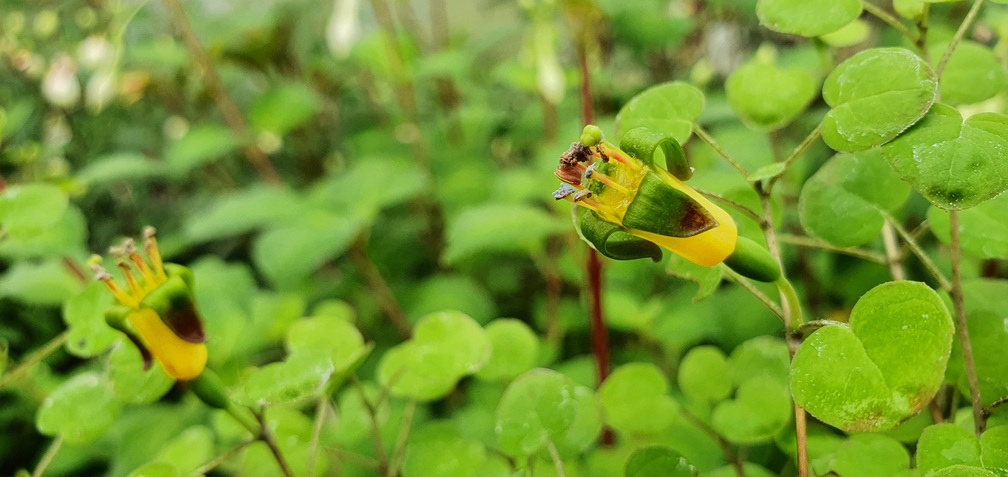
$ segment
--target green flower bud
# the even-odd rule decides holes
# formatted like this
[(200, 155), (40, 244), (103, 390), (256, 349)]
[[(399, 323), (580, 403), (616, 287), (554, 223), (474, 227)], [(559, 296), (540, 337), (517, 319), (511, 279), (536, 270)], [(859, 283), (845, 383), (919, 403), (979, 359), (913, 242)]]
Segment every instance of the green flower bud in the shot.
[(738, 237), (734, 252), (723, 262), (730, 268), (741, 275), (760, 282), (775, 282), (781, 277), (781, 271), (777, 261), (766, 248), (745, 237)]

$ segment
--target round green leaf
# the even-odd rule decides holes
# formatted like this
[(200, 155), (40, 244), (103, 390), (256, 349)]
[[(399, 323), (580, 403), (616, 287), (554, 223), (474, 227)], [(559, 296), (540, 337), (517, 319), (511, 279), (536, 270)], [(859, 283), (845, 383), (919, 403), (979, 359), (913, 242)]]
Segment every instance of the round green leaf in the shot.
[(107, 428), (112, 425), (120, 410), (120, 405), (115, 399), (109, 384), (96, 373), (84, 373), (67, 380), (46, 397), (39, 408), (36, 417), (36, 425), (41, 433), (51, 436), (61, 435), (68, 443), (84, 444), (102, 435)]
[[(1008, 208), (1008, 194), (1002, 194), (971, 208), (961, 211), (959, 217), (960, 245), (963, 250), (970, 254), (981, 258), (992, 259), (1008, 259), (1008, 223), (1003, 219), (1004, 213)], [(947, 212), (936, 207), (932, 207), (928, 209), (927, 217), (933, 232), (943, 243), (950, 244), (950, 220)]]
[[(748, 462), (744, 462), (743, 465), (744, 475), (747, 477), (778, 477), (777, 473), (771, 472), (765, 468), (759, 465)], [(733, 464), (720, 467), (709, 472), (703, 473), (704, 477), (735, 477), (739, 476), (737, 467)]]
[(794, 357), (791, 368), (791, 387), (795, 401), (823, 422), (848, 431), (867, 431), (889, 429), (926, 406), (940, 387), (952, 343), (953, 327), (951, 317), (938, 295), (923, 283), (901, 281), (885, 283), (874, 288), (861, 297), (850, 314), (849, 325), (829, 325), (816, 330), (801, 344)]
[(90, 284), (80, 293), (68, 299), (63, 306), (63, 318), (68, 327), (68, 338), (66, 344), (67, 351), (76, 356), (84, 358), (96, 356), (107, 351), (121, 334), (107, 325), (104, 318), (104, 313), (112, 303), (113, 298), (104, 284), (96, 281)]
[[(971, 104), (987, 100), (1003, 90), (1008, 83), (1008, 71), (991, 48), (968, 40), (959, 42), (948, 61), (940, 81), (939, 89), (942, 101), (951, 104)], [(945, 51), (948, 45), (944, 43), (931, 51)], [(935, 54), (934, 61), (938, 61), (939, 56)]]
[(315, 212), (301, 213), (296, 223), (266, 231), (258, 237), (253, 245), (252, 256), (257, 266), (270, 281), (279, 288), (292, 288), (309, 279), (313, 272), (328, 261), (344, 253), (360, 233), (363, 224), (357, 220), (337, 216), (316, 210)]
[(950, 423), (943, 423), (930, 426), (925, 429), (918, 440), (916, 457), (917, 467), (923, 474), (959, 464), (965, 465), (980, 466), (981, 450), (979, 441), (974, 433), (958, 425)]
[(980, 436), (981, 460), (984, 468), (997, 471), (1003, 474), (1008, 471), (1008, 426), (1003, 426), (992, 427), (988, 429)]
[(730, 442), (742, 444), (754, 444), (762, 442), (768, 442), (790, 422), (792, 411), (788, 388), (784, 381), (777, 378), (766, 376), (761, 376), (746, 380), (739, 386), (734, 399), (719, 403), (713, 411), (711, 418), (713, 428)]
[(833, 149), (844, 152), (857, 152), (888, 142), (922, 118), (934, 102), (937, 92), (937, 85), (934, 72), (921, 58), (904, 48), (874, 48), (857, 54), (840, 64), (827, 78), (823, 87), (823, 99), (832, 107), (822, 122), (822, 139)]
[(624, 473), (625, 477), (691, 477), (696, 475), (696, 469), (680, 454), (671, 448), (660, 446), (651, 446), (636, 450), (627, 461)]
[(546, 369), (534, 369), (514, 380), (506, 389), (497, 408), (495, 428), (501, 450), (515, 457), (525, 457), (536, 453), (543, 449), (552, 436), (559, 434), (568, 428), (574, 421), (577, 410), (577, 402), (574, 398), (574, 389), (576, 385), (568, 378), (554, 371)]
[(256, 186), (230, 194), (217, 196), (212, 203), (205, 205), (199, 213), (188, 215), (184, 230), (187, 238), (199, 242), (219, 239), (238, 235), (291, 216), (291, 212), (304, 209), (304, 205), (300, 197), (287, 188), (267, 186)]
[(15, 185), (6, 187), (0, 194), (0, 225), (10, 233), (26, 230), (38, 231), (55, 225), (61, 218), (68, 207), (69, 201), (66, 193), (56, 186), (42, 183)]
[(569, 221), (552, 216), (540, 208), (525, 204), (496, 204), (492, 203), (464, 209), (454, 220), (449, 221), (446, 237), (447, 244), (442, 259), (448, 265), (456, 264), (479, 253), (496, 252), (513, 252), (528, 253), (542, 249), (546, 237), (569, 229)]
[(730, 396), (732, 389), (732, 382), (727, 378), (730, 374), (730, 368), (726, 357), (721, 350), (713, 346), (699, 346), (690, 350), (680, 361), (678, 379), (679, 387), (688, 398), (695, 402), (709, 405), (722, 400)]
[(499, 319), (488, 324), (485, 329), (491, 348), (491, 353), (489, 361), (475, 376), (480, 379), (490, 381), (508, 381), (533, 368), (538, 360), (539, 352), (539, 339), (529, 326), (520, 320), (512, 319)]
[(285, 342), (287, 350), (291, 353), (302, 352), (309, 350), (321, 350), (329, 353), (334, 369), (338, 372), (343, 370), (355, 363), (364, 348), (364, 339), (356, 327), (351, 323), (340, 317), (326, 315), (307, 318), (294, 322), (288, 330)]
[(751, 379), (763, 376), (774, 378), (782, 382), (787, 382), (790, 363), (790, 357), (786, 342), (779, 338), (768, 336), (760, 336), (749, 340), (736, 347), (732, 352), (730, 359), (732, 381), (737, 386)]
[(994, 197), (1008, 189), (1008, 162), (1002, 159), (1008, 156), (1008, 116), (994, 113), (982, 113), (971, 116), (965, 122), (956, 108), (937, 103), (919, 123), (883, 148), (882, 152), (898, 175), (933, 204), (944, 209), (967, 209)]
[(262, 406), (292, 402), (312, 397), (322, 391), (335, 370), (330, 350), (308, 349), (289, 355), (285, 361), (273, 363), (258, 368), (250, 374), (244, 384), (244, 396), (240, 396), (247, 405)]
[(909, 197), (910, 187), (901, 181), (883, 159), (877, 148), (855, 154), (840, 154), (830, 160), (806, 182), (802, 189), (798, 206), (800, 222), (810, 234), (839, 246), (854, 246), (866, 244), (878, 238), (884, 222), (883, 212), (894, 213)]
[(817, 36), (833, 32), (848, 24), (860, 15), (862, 8), (862, 0), (758, 0), (756, 12), (761, 24), (766, 27), (777, 32), (793, 34), (809, 37)]
[(139, 351), (133, 344), (125, 340), (121, 340), (118, 346), (114, 347), (109, 355), (108, 361), (109, 375), (116, 397), (124, 403), (139, 404), (155, 402), (172, 388), (175, 382), (173, 378), (168, 375), (160, 365), (156, 364), (145, 370), (143, 360)]
[(0, 242), (0, 256), (11, 259), (10, 261), (59, 256), (77, 257), (86, 255), (87, 227), (86, 219), (80, 209), (76, 206), (71, 204), (66, 210), (60, 220), (53, 226), (43, 229), (25, 229), (5, 230), (6, 235)]
[(89, 163), (78, 172), (76, 177), (88, 187), (121, 181), (133, 184), (153, 178), (158, 178), (166, 176), (169, 168), (165, 162), (151, 159), (138, 152), (122, 151), (91, 159)]
[(645, 127), (653, 131), (669, 134), (681, 144), (685, 143), (692, 133), (693, 125), (700, 116), (704, 108), (704, 95), (698, 88), (683, 82), (672, 82), (650, 87), (632, 98), (618, 113), (616, 119), (618, 135), (637, 127)]
[(441, 275), (428, 275), (422, 282), (416, 283), (401, 294), (403, 305), (408, 316), (412, 318), (417, 318), (443, 310), (455, 310), (463, 312), (481, 324), (485, 324), (496, 316), (496, 304), (493, 297), (484, 286), (470, 276), (461, 274), (445, 274)]
[(215, 456), (214, 449), (214, 433), (210, 428), (200, 425), (196, 425), (186, 429), (174, 437), (166, 444), (157, 457), (158, 461), (170, 463), (184, 475), (190, 475), (199, 467), (209, 461)]
[(481, 443), (463, 438), (453, 423), (444, 421), (434, 421), (426, 424), (410, 433), (409, 441), (402, 465), (402, 477), (476, 477), (488, 452)]
[(748, 126), (761, 131), (771, 131), (779, 129), (788, 124), (801, 113), (817, 94), (817, 85), (815, 79), (805, 70), (797, 68), (779, 68), (775, 65), (762, 62), (756, 59), (738, 68), (729, 76), (725, 85), (727, 98), (730, 106)]
[(667, 429), (672, 423), (678, 412), (678, 405), (668, 394), (669, 383), (661, 370), (651, 363), (629, 363), (616, 368), (601, 385), (598, 392), (604, 409), (606, 422), (619, 432), (652, 434)]
[[(416, 162), (407, 160), (366, 157), (357, 161), (345, 172), (319, 182), (311, 189), (310, 202), (318, 205), (333, 213), (359, 218), (367, 222), (373, 221), (382, 209), (396, 205), (426, 190), (430, 184), (429, 175)], [(388, 137), (383, 135), (381, 141), (386, 142)]]
[[(1003, 396), (1008, 396), (1008, 360), (1004, 360), (1004, 353), (1008, 346), (1008, 331), (1004, 323), (1004, 317), (1008, 316), (1008, 281), (979, 279), (966, 281), (962, 285), (967, 323), (979, 382), (980, 392), (984, 405), (989, 405)], [(956, 340), (949, 363), (947, 379), (958, 386), (965, 395), (969, 394), (964, 362), (959, 342)]]
[(898, 441), (888, 436), (876, 434), (861, 434), (851, 436), (834, 454), (829, 465), (830, 470), (843, 477), (874, 477), (883, 475), (890, 476), (909, 469), (910, 463), (910, 456), (904, 446)]
[(6, 270), (0, 278), (0, 296), (7, 296), (28, 304), (47, 306), (59, 306), (72, 297), (77, 295), (83, 287), (59, 259), (50, 259), (40, 263), (26, 262), (18, 262)]
[(871, 32), (871, 28), (868, 22), (859, 19), (855, 19), (840, 29), (828, 34), (822, 35), (820, 39), (825, 43), (833, 47), (841, 48), (853, 46), (865, 41)]
[(603, 423), (602, 406), (600, 401), (593, 390), (584, 386), (577, 385), (573, 388), (574, 412), (574, 417), (570, 425), (565, 429), (555, 434), (551, 437), (561, 458), (575, 457), (596, 443), (599, 435), (602, 431)]

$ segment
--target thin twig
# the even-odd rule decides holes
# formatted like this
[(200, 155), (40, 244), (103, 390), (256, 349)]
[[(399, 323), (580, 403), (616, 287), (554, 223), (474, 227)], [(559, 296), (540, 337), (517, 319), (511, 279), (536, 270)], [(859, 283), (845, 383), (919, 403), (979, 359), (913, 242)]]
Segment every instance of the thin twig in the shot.
[(283, 455), (271, 431), (265, 421), (265, 413), (260, 411), (255, 413), (260, 426), (260, 434), (259, 439), (266, 444), (285, 477), (294, 477), (294, 474)]
[(32, 477), (41, 477), (57, 455), (63, 443), (63, 438), (61, 434), (53, 440), (43, 455), (31, 476)]
[(776, 303), (760, 290), (756, 287), (747, 279), (728, 267), (723, 265), (722, 270), (727, 274), (728, 278), (741, 286), (761, 302), (783, 322), (784, 318), (783, 312), (779, 305)]
[(915, 43), (925, 62), (930, 64), (930, 57), (928, 44), (929, 16), (930, 3), (924, 2), (921, 15), (915, 21), (919, 33)]
[(558, 450), (552, 440), (547, 440), (547, 448), (555, 469), (556, 475), (559, 477), (566, 477), (565, 469), (561, 458), (559, 454)]
[(964, 308), (964, 302), (961, 279), (961, 259), (959, 221), (958, 209), (949, 211), (951, 243), (952, 279), (952, 286), (950, 293), (953, 303), (956, 325), (961, 345), (966, 375), (968, 383), (974, 418), (974, 427), (976, 435), (980, 436), (986, 428), (986, 419), (979, 384)]
[(886, 253), (886, 262), (893, 280), (900, 281), (906, 279), (906, 274), (901, 259), (899, 247), (893, 226), (887, 220), (883, 222), (882, 232), (883, 242)]
[(950, 58), (954, 50), (976, 18), (982, 6), (984, 0), (975, 0), (975, 2), (958, 28), (940, 60), (935, 71), (937, 79), (940, 80)]
[(412, 334), (412, 326), (409, 320), (388, 284), (368, 253), (366, 236), (362, 236), (351, 248), (348, 256), (363, 276), (377, 303), (386, 317), (403, 339), (408, 339)]
[(729, 163), (733, 167), (745, 178), (749, 178), (749, 172), (739, 163), (732, 158), (728, 152), (721, 147), (699, 124), (694, 124), (693, 130), (696, 135)]
[(62, 347), (67, 340), (69, 331), (65, 331), (52, 339), (40, 348), (28, 356), (17, 366), (4, 374), (0, 378), (0, 390), (7, 385), (18, 378), (34, 365), (42, 361)]
[(777, 236), (779, 242), (803, 247), (819, 249), (832, 252), (851, 256), (880, 264), (886, 264), (887, 260), (885, 256), (875, 252), (855, 247), (838, 247), (821, 240), (814, 239), (810, 237), (792, 235), (788, 234), (781, 234)]
[(820, 123), (802, 141), (783, 162), (784, 166), (783, 170), (771, 178), (767, 186), (767, 193), (769, 194), (777, 180), (788, 170), (798, 158), (802, 156), (821, 135), (822, 127), (822, 123)]
[(892, 226), (900, 237), (910, 249), (918, 258), (931, 275), (939, 282), (939, 286), (944, 290), (949, 291), (951, 288), (951, 283), (941, 272), (931, 259), (918, 244), (916, 240), (903, 226), (884, 210), (882, 214), (886, 222)]
[(864, 10), (898, 31), (910, 42), (916, 42), (919, 36), (920, 35), (914, 33), (898, 19), (887, 11), (869, 1), (865, 1), (863, 4)]
[(373, 404), (368, 398), (362, 385), (359, 380), (353, 377), (353, 382), (361, 397), (362, 402), (368, 410), (368, 414), (371, 425), (370, 428), (371, 439), (379, 462), (379, 468), (383, 471), (388, 468), (388, 457), (385, 451), (380, 432), (380, 425), (378, 421), (378, 414), (377, 405)]
[(217, 456), (208, 462), (193, 470), (191, 475), (204, 475), (215, 469), (224, 463), (234, 458), (247, 447), (259, 440), (256, 439), (252, 439), (243, 442), (237, 446), (220, 455)]
[(315, 476), (315, 470), (322, 429), (328, 414), (329, 406), (329, 398), (323, 397), (318, 403), (314, 420), (312, 432), (309, 444), (306, 468), (306, 475), (311, 476)]
[(740, 203), (716, 193), (694, 188), (700, 194), (729, 206), (745, 215), (757, 224), (761, 224), (762, 218), (755, 211)]
[(693, 425), (717, 441), (729, 463), (735, 468), (738, 477), (744, 477), (745, 474), (743, 464), (745, 463), (733, 449), (728, 441), (712, 427), (684, 408), (680, 408), (681, 414)]
[[(215, 102), (229, 128), (240, 138), (246, 142), (249, 138), (249, 128), (242, 113), (223, 85), (213, 63), (199, 41), (191, 25), (179, 0), (163, 0), (170, 13), (171, 21), (180, 32), (190, 57), (203, 72), (204, 85)], [(262, 180), (279, 185), (282, 180), (265, 154), (253, 141), (249, 143), (242, 149), (246, 157)]]
[(406, 408), (391, 460), (386, 471), (386, 477), (395, 477), (400, 466), (405, 453), (409, 435), (417, 407), (416, 401), (409, 401)]

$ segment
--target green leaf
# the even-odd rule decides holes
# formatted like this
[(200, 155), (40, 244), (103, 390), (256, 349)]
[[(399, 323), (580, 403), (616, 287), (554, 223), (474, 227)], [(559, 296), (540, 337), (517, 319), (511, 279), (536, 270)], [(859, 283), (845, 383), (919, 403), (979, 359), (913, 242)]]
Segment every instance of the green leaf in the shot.
[(186, 429), (169, 441), (157, 457), (158, 461), (170, 463), (184, 475), (190, 475), (202, 465), (209, 461), (216, 455), (214, 451), (214, 440), (215, 436), (212, 430), (206, 426), (196, 425)]
[(0, 225), (9, 233), (22, 233), (26, 231), (37, 233), (46, 228), (56, 225), (66, 212), (69, 202), (67, 195), (57, 186), (41, 183), (15, 185), (9, 186), (0, 192)]
[(240, 396), (243, 402), (251, 406), (263, 406), (295, 402), (317, 396), (324, 390), (325, 386), (336, 371), (330, 351), (322, 349), (310, 349), (291, 354), (285, 361), (272, 363), (256, 369), (248, 376), (244, 384), (244, 395)]
[(577, 385), (573, 388), (574, 414), (572, 422), (566, 429), (552, 435), (551, 439), (554, 443), (561, 458), (572, 458), (580, 455), (587, 449), (595, 445), (603, 428), (603, 411), (601, 403), (595, 392), (588, 387)]
[(749, 127), (762, 131), (772, 131), (782, 128), (794, 120), (815, 97), (818, 91), (816, 80), (805, 70), (798, 68), (780, 68), (775, 65), (766, 63), (757, 58), (737, 68), (728, 78), (725, 85), (725, 89), (729, 105)]
[(680, 454), (671, 448), (660, 446), (651, 446), (636, 450), (626, 462), (624, 477), (691, 477), (696, 475), (696, 469)]
[(999, 475), (979, 467), (968, 466), (964, 465), (954, 465), (954, 466), (943, 468), (930, 475), (929, 477), (997, 477)]
[(382, 209), (399, 204), (426, 191), (430, 185), (429, 174), (414, 162), (400, 159), (364, 158), (357, 161), (347, 170), (341, 174), (324, 179), (313, 186), (309, 195), (309, 201), (339, 215), (358, 217), (369, 222), (374, 220)]
[(453, 265), (480, 253), (495, 252), (515, 252), (530, 253), (542, 249), (546, 238), (567, 229), (569, 225), (563, 220), (552, 216), (543, 209), (523, 204), (495, 204), (491, 203), (465, 209), (453, 220), (449, 220), (446, 236), (447, 243), (442, 259), (446, 265)]
[(463, 438), (454, 424), (449, 421), (436, 421), (427, 423), (410, 433), (409, 442), (402, 465), (402, 477), (472, 477), (477, 476), (483, 462), (487, 457), (487, 451), (481, 443)]
[(327, 262), (345, 253), (360, 233), (364, 225), (359, 220), (346, 218), (319, 211), (300, 212), (296, 222), (266, 231), (258, 236), (253, 244), (252, 253), (253, 260), (269, 281), (279, 289), (292, 289), (311, 277), (312, 273)]
[(495, 428), (500, 449), (510, 455), (519, 458), (532, 455), (543, 449), (552, 437), (561, 433), (569, 427), (574, 421), (578, 407), (574, 392), (576, 385), (568, 378), (554, 371), (546, 369), (534, 369), (515, 379), (506, 389), (497, 408)]
[[(847, 431), (871, 431), (888, 429), (921, 410), (934, 396), (943, 381), (945, 365), (951, 350), (953, 330), (952, 320), (942, 301), (934, 291), (922, 283), (902, 281), (885, 283), (874, 288), (861, 297), (850, 314), (849, 325), (827, 325), (815, 331), (801, 344), (794, 357), (790, 372), (792, 393), (796, 402), (821, 421)], [(925, 367), (919, 363), (932, 363)]]
[(948, 423), (942, 423), (927, 427), (922, 433), (918, 441), (916, 459), (918, 469), (924, 474), (958, 464), (977, 466), (981, 465), (981, 450), (979, 441), (974, 433), (956, 424)]
[(181, 477), (183, 474), (172, 464), (165, 462), (151, 462), (140, 467), (130, 472), (127, 477)]
[(730, 375), (730, 368), (727, 358), (721, 350), (713, 346), (700, 346), (691, 349), (681, 360), (679, 365), (678, 384), (683, 393), (692, 401), (709, 405), (725, 399), (731, 395), (732, 387), (731, 381), (725, 378)]
[(175, 383), (174, 379), (166, 373), (160, 364), (155, 364), (145, 371), (142, 357), (138, 349), (131, 343), (124, 339), (109, 353), (108, 362), (109, 377), (117, 399), (124, 403), (135, 404), (146, 404), (155, 402), (167, 393)]
[(768, 375), (745, 380), (739, 387), (734, 399), (722, 402), (715, 407), (711, 416), (712, 427), (730, 442), (741, 444), (754, 444), (771, 441), (774, 436), (787, 426), (791, 419), (792, 409), (787, 385), (780, 379)]
[[(986, 259), (1008, 259), (1008, 223), (1003, 219), (1005, 210), (1008, 210), (1008, 194), (1002, 194), (994, 198), (969, 209), (963, 210), (959, 214), (960, 247), (969, 254)], [(933, 232), (944, 244), (951, 244), (949, 215), (947, 211), (934, 207), (928, 209), (927, 218)]]
[(937, 94), (937, 85), (934, 72), (920, 57), (905, 48), (873, 48), (857, 54), (841, 63), (826, 79), (823, 88), (823, 98), (832, 108), (822, 122), (822, 139), (833, 149), (843, 152), (857, 152), (886, 143), (922, 118), (934, 102)]
[(42, 262), (19, 262), (8, 268), (0, 278), (0, 296), (7, 296), (29, 304), (48, 306), (58, 306), (78, 293), (82, 288), (80, 282), (66, 269), (61, 260), (55, 259)]
[(420, 283), (415, 284), (402, 293), (402, 300), (403, 306), (409, 317), (414, 319), (443, 310), (455, 310), (463, 312), (481, 324), (487, 323), (496, 316), (497, 308), (493, 297), (483, 285), (470, 276), (459, 274), (448, 274), (444, 275), (429, 275)]
[(981, 460), (984, 468), (998, 472), (1004, 475), (1008, 470), (1008, 426), (1001, 425), (996, 427), (990, 427), (980, 436)]
[(211, 124), (194, 125), (187, 134), (168, 146), (164, 154), (165, 159), (173, 174), (177, 176), (184, 176), (194, 169), (207, 164), (237, 149), (240, 144), (239, 140), (230, 129), (222, 125), (209, 123)]
[(187, 237), (192, 240), (198, 242), (213, 240), (239, 235), (292, 216), (292, 212), (304, 210), (303, 202), (296, 194), (287, 188), (267, 186), (256, 186), (230, 194), (221, 195), (214, 198), (213, 202), (203, 207), (200, 213), (188, 215), (184, 230)]
[(0, 239), (0, 256), (7, 257), (16, 260), (62, 256), (74, 257), (86, 255), (87, 224), (84, 215), (76, 205), (71, 204), (57, 223), (50, 227), (43, 229), (18, 229), (6, 231), (6, 237)]
[(452, 391), (460, 378), (478, 372), (490, 358), (491, 344), (484, 330), (469, 316), (457, 311), (446, 311), (428, 315), (422, 318), (415, 327), (413, 337), (408, 341), (393, 348), (384, 354), (378, 367), (378, 380), (392, 395), (427, 401), (442, 397)]
[[(1008, 315), (1008, 281), (998, 280), (976, 279), (965, 281), (962, 285), (966, 318), (978, 378), (980, 391), (985, 406), (990, 405), (1001, 397), (1008, 396), (1008, 362), (1004, 358), (1004, 350), (1008, 348), (1008, 329), (1005, 328), (1004, 317)], [(960, 343), (956, 340), (950, 360), (947, 379), (968, 395), (968, 386)]]
[(622, 433), (637, 433), (654, 434), (667, 429), (672, 423), (680, 407), (668, 394), (669, 382), (658, 367), (649, 363), (629, 363), (616, 368), (601, 385), (598, 392), (604, 409), (606, 422), (616, 430)]
[(165, 177), (169, 172), (167, 163), (150, 159), (139, 152), (125, 152), (125, 151), (102, 156), (92, 160), (77, 173), (77, 179), (90, 187), (121, 181), (134, 183), (155, 178)]
[[(1008, 85), (1008, 71), (991, 48), (965, 39), (958, 43), (947, 63), (940, 81), (939, 89), (942, 101), (953, 105), (978, 103), (994, 96)], [(930, 51), (945, 51), (947, 44), (937, 45)], [(933, 61), (938, 61), (940, 57), (936, 54)]]
[(311, 317), (296, 321), (288, 328), (285, 343), (286, 349), (292, 354), (316, 350), (322, 351), (328, 354), (336, 372), (344, 370), (354, 364), (364, 348), (364, 339), (356, 327), (351, 323), (339, 317), (324, 315)]
[(868, 38), (871, 31), (869, 23), (860, 19), (856, 19), (838, 30), (821, 36), (821, 40), (830, 46), (840, 48), (853, 46), (863, 42)]
[(693, 281), (697, 284), (697, 291), (693, 298), (694, 303), (709, 297), (716, 291), (722, 280), (724, 273), (722, 268), (718, 266), (712, 267), (704, 267), (693, 263), (675, 254), (668, 254), (668, 259), (666, 263), (666, 273), (681, 279)]
[(66, 346), (68, 352), (79, 357), (86, 358), (99, 355), (107, 351), (121, 335), (106, 324), (104, 314), (114, 300), (104, 284), (96, 281), (90, 284), (80, 293), (68, 299), (63, 306), (63, 318), (68, 328), (68, 336)]
[(774, 31), (810, 37), (818, 36), (836, 31), (855, 19), (861, 14), (862, 6), (861, 0), (758, 0), (756, 11), (760, 24)]
[(736, 347), (731, 353), (730, 360), (732, 381), (737, 386), (751, 379), (764, 376), (775, 378), (784, 383), (788, 378), (790, 359), (787, 345), (782, 339), (768, 336), (758, 336), (747, 341)]
[(476, 375), (478, 379), (489, 381), (508, 381), (533, 368), (538, 360), (539, 352), (539, 339), (529, 326), (520, 320), (512, 319), (499, 319), (490, 323), (484, 328), (490, 343), (491, 351), (490, 359), (486, 364)]
[(883, 475), (895, 475), (910, 468), (910, 456), (906, 449), (899, 441), (887, 436), (874, 434), (851, 435), (846, 442), (839, 448), (830, 461), (829, 468), (838, 475), (846, 477), (873, 477)]
[(274, 86), (258, 97), (252, 105), (249, 117), (251, 125), (258, 130), (270, 131), (282, 135), (304, 124), (313, 117), (318, 110), (319, 101), (314, 92), (305, 85), (299, 83)]
[(75, 376), (64, 382), (45, 398), (38, 410), (35, 423), (40, 432), (46, 435), (63, 437), (68, 443), (82, 444), (92, 441), (102, 435), (107, 428), (112, 425), (120, 410), (120, 406), (114, 398), (110, 385), (96, 373), (90, 372)]
[(944, 209), (967, 209), (994, 197), (1008, 189), (1008, 162), (1002, 159), (1008, 156), (1008, 116), (994, 113), (982, 113), (971, 116), (965, 122), (956, 108), (937, 103), (923, 120), (882, 149), (883, 155), (902, 178), (934, 205)]
[(623, 106), (617, 115), (616, 120), (618, 135), (637, 127), (645, 127), (653, 131), (670, 134), (679, 144), (684, 144), (691, 135), (693, 126), (704, 110), (704, 95), (698, 88), (683, 82), (672, 82), (653, 86), (638, 94)]
[(840, 154), (830, 160), (805, 183), (800, 194), (798, 206), (799, 217), (804, 228), (812, 235), (841, 247), (863, 245), (878, 238), (884, 223), (884, 213), (894, 214), (909, 198), (910, 187), (902, 182), (882, 158), (877, 148), (855, 154)]

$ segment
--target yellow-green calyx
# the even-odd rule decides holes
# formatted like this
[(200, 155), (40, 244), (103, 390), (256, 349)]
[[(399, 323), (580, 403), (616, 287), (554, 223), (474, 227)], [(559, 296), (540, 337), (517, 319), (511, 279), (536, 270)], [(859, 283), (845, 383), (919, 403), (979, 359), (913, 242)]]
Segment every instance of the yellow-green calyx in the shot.
[[(619, 149), (603, 139), (598, 127), (589, 125), (582, 134), (581, 139), (560, 157), (560, 164), (555, 173), (565, 184), (553, 194), (557, 200), (564, 199), (586, 209), (579, 214), (579, 228), (583, 236), (602, 254), (614, 259), (661, 258), (659, 246), (701, 266), (714, 266), (729, 257), (736, 248), (737, 228), (732, 218), (723, 210), (684, 183), (692, 174), (681, 148), (673, 138), (642, 128), (635, 128), (625, 133)], [(665, 157), (667, 166), (663, 167), (655, 163), (653, 158), (659, 149)]]
[(186, 268), (178, 265), (162, 263), (152, 227), (145, 230), (144, 247), (146, 258), (137, 251), (132, 240), (127, 239), (122, 246), (111, 249), (127, 285), (122, 289), (102, 266), (101, 256), (93, 256), (89, 263), (97, 279), (103, 282), (116, 299), (117, 305), (106, 312), (106, 321), (114, 328), (124, 333), (139, 349), (148, 368), (155, 358), (170, 376), (182, 381), (192, 380), (202, 373), (207, 361), (207, 352), (202, 322), (195, 306), (192, 291), (192, 273)]

